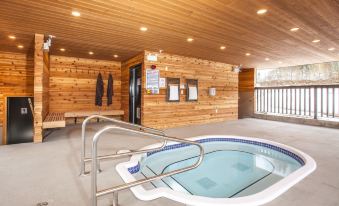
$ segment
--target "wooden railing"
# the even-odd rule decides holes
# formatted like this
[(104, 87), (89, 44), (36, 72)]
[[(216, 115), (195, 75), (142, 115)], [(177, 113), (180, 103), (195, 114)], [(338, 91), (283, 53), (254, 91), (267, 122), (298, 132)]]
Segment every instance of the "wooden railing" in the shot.
[(339, 120), (339, 85), (312, 85), (308, 86), (292, 86), (270, 87), (256, 87), (255, 90), (256, 103), (255, 108), (256, 113), (263, 114), (277, 115), (292, 116), (296, 116), (308, 118), (320, 119)]

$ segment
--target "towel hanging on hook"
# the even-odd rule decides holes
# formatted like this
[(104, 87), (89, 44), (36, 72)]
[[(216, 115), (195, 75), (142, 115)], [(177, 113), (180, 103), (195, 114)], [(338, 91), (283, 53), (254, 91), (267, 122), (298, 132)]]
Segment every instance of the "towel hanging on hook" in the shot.
[(112, 99), (114, 94), (113, 85), (113, 78), (111, 73), (109, 73), (109, 75), (107, 87), (107, 106), (111, 105), (112, 103)]

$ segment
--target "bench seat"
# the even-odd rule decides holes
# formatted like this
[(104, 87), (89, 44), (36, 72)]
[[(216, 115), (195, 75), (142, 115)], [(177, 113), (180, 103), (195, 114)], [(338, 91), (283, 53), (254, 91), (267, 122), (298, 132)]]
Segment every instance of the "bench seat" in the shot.
[(76, 111), (66, 112), (64, 115), (65, 118), (70, 118), (87, 117), (93, 115), (111, 116), (119, 116), (124, 115), (124, 111), (122, 110), (105, 110), (103, 111)]
[(66, 122), (65, 118), (64, 113), (48, 113), (44, 121), (43, 122), (43, 129), (54, 128), (61, 128), (66, 126)]

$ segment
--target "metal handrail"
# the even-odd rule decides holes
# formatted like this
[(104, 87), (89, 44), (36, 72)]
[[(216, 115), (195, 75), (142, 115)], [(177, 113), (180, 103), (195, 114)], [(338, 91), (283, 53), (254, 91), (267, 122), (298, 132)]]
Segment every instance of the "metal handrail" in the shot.
[[(158, 134), (165, 135), (164, 131), (152, 128), (134, 124), (127, 122), (99, 115), (91, 115), (84, 120), (82, 124), (82, 133), (81, 138), (82, 142), (81, 146), (81, 150), (80, 171), (80, 175), (85, 175), (88, 173), (85, 168), (86, 166), (86, 162), (89, 162), (93, 159), (89, 158), (86, 158), (86, 152), (85, 150), (86, 140), (85, 136), (87, 123), (92, 119), (96, 118), (105, 120), (122, 125), (129, 126), (138, 130), (145, 131), (150, 131), (153, 133)], [(99, 156), (98, 159), (101, 160), (109, 159), (111, 155), (106, 155), (102, 156)], [(163, 143), (158, 149), (162, 149), (166, 146), (167, 142), (168, 141), (164, 140)], [(130, 155), (135, 153), (127, 152), (126, 155)], [(140, 153), (148, 152), (148, 150), (144, 150), (139, 152), (142, 152)]]
[[(189, 144), (197, 146), (199, 149), (200, 153), (198, 161), (194, 164), (188, 167), (183, 168), (172, 171), (167, 173), (161, 174), (148, 178), (135, 181), (99, 191), (97, 191), (97, 173), (92, 171), (91, 176), (91, 182), (92, 202), (92, 206), (97, 206), (97, 199), (98, 197), (112, 193), (114, 198), (113, 202), (113, 206), (116, 206), (118, 201), (118, 197), (117, 193), (118, 191), (126, 189), (146, 183), (156, 180), (191, 170), (197, 168), (201, 163), (204, 157), (204, 150), (200, 143), (193, 141), (171, 137), (163, 135), (159, 135), (151, 133), (133, 130), (116, 126), (107, 126), (102, 129), (95, 134), (93, 138), (92, 147), (92, 164), (91, 170), (94, 171), (98, 170), (97, 165), (97, 148), (98, 142), (104, 132), (115, 129), (129, 132), (137, 134), (146, 135), (151, 137), (160, 138), (167, 140)], [(113, 155), (112, 154), (111, 159), (126, 156), (126, 153), (119, 154)], [(135, 154), (139, 154), (140, 152), (135, 152)], [(153, 150), (157, 150), (155, 147)]]

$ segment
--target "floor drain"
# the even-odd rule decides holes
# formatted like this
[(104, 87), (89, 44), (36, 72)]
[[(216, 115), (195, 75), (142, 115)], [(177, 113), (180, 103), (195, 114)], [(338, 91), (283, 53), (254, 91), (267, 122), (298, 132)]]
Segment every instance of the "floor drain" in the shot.
[(42, 202), (40, 203), (39, 203), (35, 206), (47, 206), (48, 204), (48, 202)]

